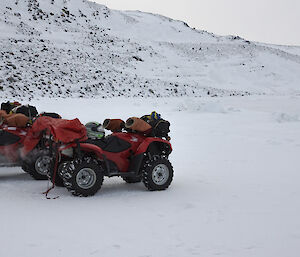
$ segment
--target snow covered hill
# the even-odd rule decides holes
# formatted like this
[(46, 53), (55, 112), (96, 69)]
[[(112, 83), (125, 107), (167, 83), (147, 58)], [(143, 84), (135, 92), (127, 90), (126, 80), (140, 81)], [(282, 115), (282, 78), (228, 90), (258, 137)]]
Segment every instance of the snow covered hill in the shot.
[(22, 103), (35, 105), (39, 112), (46, 111), (57, 112), (67, 119), (79, 118), (84, 123), (94, 120), (101, 122), (106, 118), (118, 118), (139, 117), (156, 109), (170, 124), (173, 151), (169, 158), (174, 167), (174, 179), (168, 191), (148, 192), (142, 183), (130, 185), (117, 178), (106, 178), (102, 188), (95, 196), (87, 198), (74, 197), (64, 188), (55, 187), (50, 196), (61, 196), (55, 200), (47, 200), (43, 194), (50, 184), (45, 181), (35, 181), (18, 167), (0, 169), (0, 256), (11, 257), (43, 256), (48, 257), (122, 256), (127, 257), (189, 257), (193, 256), (216, 257), (298, 257), (300, 250), (299, 170), (300, 136), (300, 47), (280, 46), (251, 42), (235, 36), (223, 37), (190, 28), (183, 22), (152, 14), (133, 11), (124, 12), (111, 10), (104, 6), (83, 0), (1, 0), (0, 11), (0, 101), (23, 99)]
[(102, 5), (83, 0), (2, 0), (0, 8), (0, 98), (36, 98), (44, 96), (55, 97), (69, 97), (160, 96), (216, 96), (258, 94), (300, 94), (300, 47), (286, 47), (249, 42), (236, 36), (223, 37), (190, 28), (183, 22), (174, 20), (158, 15), (133, 11), (122, 12), (109, 9)]

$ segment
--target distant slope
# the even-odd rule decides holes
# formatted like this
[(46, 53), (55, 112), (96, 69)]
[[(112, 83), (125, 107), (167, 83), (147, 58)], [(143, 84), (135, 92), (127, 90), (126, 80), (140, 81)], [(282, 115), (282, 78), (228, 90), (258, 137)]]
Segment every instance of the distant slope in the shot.
[(256, 94), (300, 94), (300, 47), (276, 46), (250, 42), (235, 36), (222, 37), (206, 32), (192, 29), (183, 22), (173, 20), (163, 16), (146, 13), (129, 11), (125, 12), (111, 10), (104, 6), (83, 0), (2, 0), (0, 8), (0, 97), (11, 97), (28, 98), (44, 96), (58, 97), (104, 97), (125, 96), (129, 97), (142, 96), (200, 96), (209, 95), (214, 96)]

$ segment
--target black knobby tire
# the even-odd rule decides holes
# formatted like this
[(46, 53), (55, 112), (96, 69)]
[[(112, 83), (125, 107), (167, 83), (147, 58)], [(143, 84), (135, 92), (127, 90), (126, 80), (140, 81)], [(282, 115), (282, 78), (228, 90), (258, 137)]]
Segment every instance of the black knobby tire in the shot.
[(172, 165), (169, 160), (165, 157), (159, 156), (153, 156), (152, 158), (146, 161), (144, 167), (143, 166), (142, 176), (143, 182), (147, 189), (151, 191), (155, 191), (164, 190), (168, 188), (171, 183), (173, 179), (173, 175), (174, 173)]
[[(59, 187), (63, 187), (64, 185), (63, 180), (59, 175), (60, 172), (64, 164), (65, 163), (58, 163), (57, 169), (55, 177), (54, 184)], [(54, 172), (55, 164), (55, 160), (54, 160), (49, 171), (47, 175), (48, 175), (48, 177), (51, 181), (52, 183), (53, 181)]]
[(37, 180), (47, 180), (48, 178), (47, 173), (48, 171), (51, 166), (51, 157), (49, 156), (49, 152), (44, 150), (38, 151), (40, 150), (34, 150), (29, 154), (23, 162), (21, 168), (26, 172), (32, 177)]
[(78, 196), (83, 196), (85, 197), (94, 195), (101, 187), (103, 182), (103, 169), (96, 160), (90, 157), (85, 157), (82, 159), (78, 158), (68, 163), (68, 165), (65, 165), (65, 169), (63, 173), (63, 181), (64, 185), (73, 195)]
[(127, 183), (131, 183), (129, 184), (136, 183), (140, 183), (142, 180), (142, 176), (139, 176), (135, 177), (122, 177), (122, 179)]
[[(66, 157), (62, 156), (64, 157), (61, 157), (57, 166), (57, 170), (56, 172), (54, 184), (59, 187), (64, 187), (63, 177), (59, 174), (62, 174), (63, 170), (64, 169), (66, 164), (70, 161), (70, 158)], [(54, 158), (51, 168), (48, 173), (48, 177), (53, 183), (54, 170), (55, 164), (55, 160)]]

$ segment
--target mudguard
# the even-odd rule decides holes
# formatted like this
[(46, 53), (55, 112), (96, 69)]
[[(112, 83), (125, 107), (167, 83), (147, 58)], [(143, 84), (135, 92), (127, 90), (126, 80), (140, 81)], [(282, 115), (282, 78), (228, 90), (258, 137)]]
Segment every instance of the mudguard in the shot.
[(153, 146), (158, 147), (158, 150), (162, 150), (160, 149), (161, 147), (166, 148), (163, 150), (167, 151), (166, 154), (169, 155), (172, 151), (172, 147), (169, 141), (159, 138), (152, 137), (148, 137), (141, 143), (136, 152), (135, 155), (138, 155), (146, 152)]
[(141, 166), (143, 162), (144, 158), (144, 154), (148, 152), (149, 153), (153, 155), (157, 154), (160, 155), (165, 152), (165, 155), (169, 155), (172, 151), (172, 147), (169, 141), (159, 138), (149, 137), (144, 140), (139, 146), (136, 152), (132, 158), (130, 163), (129, 172), (135, 173), (136, 175), (140, 174), (141, 170)]
[(96, 154), (96, 155), (99, 159), (103, 160), (105, 156), (103, 150), (97, 146), (92, 144), (86, 143), (80, 143), (80, 149), (85, 152), (91, 152), (95, 154)]

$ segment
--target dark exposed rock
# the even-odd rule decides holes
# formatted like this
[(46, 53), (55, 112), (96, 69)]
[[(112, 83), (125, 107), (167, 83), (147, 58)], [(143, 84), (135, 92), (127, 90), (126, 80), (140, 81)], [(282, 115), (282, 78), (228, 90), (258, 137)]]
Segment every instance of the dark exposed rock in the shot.
[(11, 76), (6, 79), (6, 80), (11, 83), (17, 82), (18, 80), (12, 76)]

